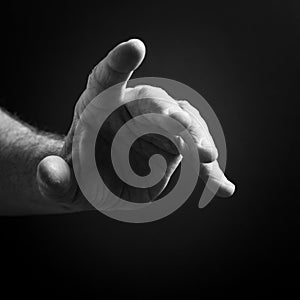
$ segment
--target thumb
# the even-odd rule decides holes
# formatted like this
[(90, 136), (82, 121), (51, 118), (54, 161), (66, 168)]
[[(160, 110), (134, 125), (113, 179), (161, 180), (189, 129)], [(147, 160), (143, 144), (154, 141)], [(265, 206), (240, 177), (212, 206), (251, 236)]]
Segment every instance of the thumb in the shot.
[(86, 89), (82, 95), (80, 100), (86, 105), (95, 97), (100, 93), (106, 89), (112, 86), (123, 82), (125, 87), (126, 83), (129, 79), (135, 69), (137, 69), (142, 62), (145, 56), (146, 49), (144, 44), (141, 40), (137, 39), (130, 39), (130, 40), (119, 44), (115, 48), (111, 50), (105, 58), (99, 63), (95, 66), (92, 72), (89, 76)]
[(49, 156), (41, 160), (37, 168), (37, 180), (38, 186), (40, 191), (43, 196), (49, 199), (60, 200), (68, 200), (73, 198), (76, 192), (77, 187), (75, 178), (69, 166), (64, 159), (58, 156)]

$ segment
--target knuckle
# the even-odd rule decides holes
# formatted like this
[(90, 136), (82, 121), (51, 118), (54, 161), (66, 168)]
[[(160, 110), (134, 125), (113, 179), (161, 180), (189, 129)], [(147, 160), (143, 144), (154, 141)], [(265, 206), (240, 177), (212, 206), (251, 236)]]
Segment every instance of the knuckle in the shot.
[(218, 151), (216, 147), (212, 146), (210, 152), (210, 160), (211, 162), (215, 161), (218, 157)]
[(190, 113), (196, 116), (200, 116), (200, 115), (199, 111), (186, 100), (180, 100), (179, 103), (180, 107), (184, 110), (185, 110)]
[(138, 90), (138, 96), (141, 97), (162, 97), (164, 98), (169, 97), (166, 91), (159, 87), (156, 87), (148, 85), (140, 85), (142, 86), (137, 86)]
[(189, 105), (189, 102), (186, 100), (178, 100), (179, 105), (183, 107), (185, 107)]
[(97, 64), (96, 66), (94, 66), (90, 73), (88, 77), (88, 84), (92, 83), (93, 80), (95, 76), (96, 70), (98, 66)]
[(179, 105), (183, 110), (187, 112), (198, 121), (196, 121), (198, 127), (200, 127), (206, 130), (207, 131), (209, 131), (207, 124), (201, 115), (198, 109), (193, 106), (186, 100), (181, 100), (177, 102), (179, 102)]

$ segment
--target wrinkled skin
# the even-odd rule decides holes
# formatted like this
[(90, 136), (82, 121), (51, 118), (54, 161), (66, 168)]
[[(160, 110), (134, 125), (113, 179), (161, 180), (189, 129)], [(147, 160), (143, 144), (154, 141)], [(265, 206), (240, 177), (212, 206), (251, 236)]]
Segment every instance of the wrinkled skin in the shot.
[[(73, 122), (65, 141), (61, 156), (50, 156), (43, 159), (38, 166), (37, 177), (41, 192), (44, 196), (60, 203), (68, 211), (78, 211), (94, 209), (83, 196), (79, 190), (72, 169), (71, 158), (74, 132), (81, 115), (88, 104), (104, 90), (118, 83), (122, 83), (117, 94), (118, 100), (126, 105), (111, 117), (104, 127), (101, 138), (108, 140), (117, 132), (118, 128), (127, 122), (131, 118), (142, 114), (155, 113), (173, 118), (188, 130), (197, 146), (199, 156), (201, 163), (201, 171), (200, 175), (205, 183), (209, 178), (219, 188), (217, 196), (228, 197), (234, 192), (234, 185), (228, 181), (219, 167), (217, 160), (218, 153), (205, 121), (200, 115), (198, 111), (186, 101), (174, 99), (160, 88), (149, 86), (137, 86), (133, 88), (127, 88), (126, 83), (134, 71), (141, 63), (145, 55), (145, 49), (143, 43), (138, 40), (131, 40), (119, 45), (110, 52), (107, 57), (96, 66), (89, 77), (87, 87), (76, 104)], [(132, 145), (132, 166), (136, 173), (145, 175), (149, 172), (148, 165), (149, 158), (154, 154), (161, 154), (167, 162), (167, 171), (162, 174), (163, 179), (154, 187), (147, 189), (139, 189), (130, 187), (117, 180), (111, 170), (105, 158), (110, 156), (110, 147), (101, 142), (101, 147), (96, 147), (96, 157), (101, 166), (101, 174), (105, 176), (105, 181), (109, 187), (115, 194), (132, 202), (147, 202), (155, 200), (166, 188), (171, 177), (177, 168), (182, 158), (174, 144), (180, 149), (184, 144), (177, 129), (163, 122), (157, 125), (162, 127), (172, 135), (172, 141), (156, 135), (148, 135), (141, 138)], [(133, 101), (135, 100), (147, 98), (147, 101)], [(89, 128), (85, 129), (85, 134), (89, 134)]]

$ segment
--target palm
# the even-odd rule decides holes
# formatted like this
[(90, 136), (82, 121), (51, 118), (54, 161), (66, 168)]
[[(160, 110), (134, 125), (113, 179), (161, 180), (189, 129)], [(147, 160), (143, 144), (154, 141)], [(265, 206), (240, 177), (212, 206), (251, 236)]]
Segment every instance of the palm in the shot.
[[(66, 138), (64, 147), (61, 155), (64, 159), (58, 156), (49, 156), (42, 160), (38, 167), (37, 178), (41, 192), (46, 197), (62, 203), (70, 211), (85, 210), (93, 208), (78, 189), (76, 181), (70, 167), (74, 133), (81, 116), (87, 105), (104, 90), (119, 83), (123, 82), (122, 88), (126, 89), (126, 83), (134, 71), (141, 63), (145, 54), (145, 48), (142, 42), (134, 39), (119, 45), (110, 52), (107, 57), (98, 64), (90, 75), (86, 89), (81, 96), (75, 107), (74, 119), (70, 130)], [(173, 142), (160, 136), (148, 135), (141, 138), (132, 145), (130, 159), (131, 165), (134, 172), (141, 176), (145, 176), (150, 172), (148, 164), (150, 157), (154, 154), (162, 155), (166, 162), (166, 170), (158, 184), (142, 189), (137, 189), (118, 180), (109, 164), (110, 159), (106, 160), (104, 158), (110, 157), (111, 147), (102, 143), (101, 147), (97, 147), (96, 155), (97, 163), (101, 165), (101, 173), (105, 178), (106, 185), (118, 196), (134, 202), (148, 202), (157, 198), (167, 185), (172, 175), (180, 163), (181, 157)], [(167, 111), (185, 111), (185, 116), (181, 115), (178, 120), (186, 127), (190, 125), (190, 132), (198, 145), (204, 133), (199, 130), (199, 122), (206, 124), (194, 108), (184, 101), (176, 101), (160, 89), (127, 88), (125, 95), (127, 108), (115, 115), (100, 134), (101, 138), (109, 140), (114, 136), (120, 126), (136, 115), (146, 114), (148, 112), (163, 114)], [(215, 185), (219, 187), (218, 195), (228, 197), (233, 193), (234, 187), (226, 178), (218, 165), (216, 151), (214, 147), (207, 149), (199, 147), (198, 151), (203, 163), (201, 177), (205, 181), (212, 179)], [(134, 104), (133, 99), (137, 99), (136, 92), (144, 94), (141, 98), (153, 99), (146, 106)], [(88, 125), (82, 135), (88, 137), (89, 131)], [(157, 97), (168, 101), (158, 102)], [(185, 118), (188, 114), (191, 118)], [(208, 133), (207, 127), (204, 131)]]
[[(109, 209), (124, 206), (124, 202), (120, 201), (119, 198), (135, 203), (146, 203), (154, 200), (165, 188), (181, 160), (181, 155), (175, 145), (179, 137), (163, 126), (168, 126), (168, 112), (186, 115), (176, 102), (162, 89), (149, 86), (140, 86), (124, 89), (121, 94), (118, 85), (99, 94), (91, 101), (87, 103), (85, 98), (80, 99), (76, 107), (76, 115), (79, 119), (75, 120), (76, 132), (69, 133), (72, 138), (65, 145), (66, 149), (73, 149), (73, 153), (77, 152), (79, 157), (78, 164), (89, 166), (88, 157), (95, 156), (97, 171), (93, 168), (77, 167), (77, 160), (75, 160), (75, 172), (86, 197), (94, 199), (93, 204), (101, 209)], [(155, 166), (155, 173), (160, 179), (149, 185), (146, 178), (144, 178), (147, 183), (144, 187), (136, 186), (136, 182), (126, 182), (127, 175), (123, 176), (125, 180), (119, 177), (112, 162), (112, 150), (115, 154), (114, 161), (120, 167), (123, 174), (130, 168), (136, 175), (141, 177), (153, 174), (149, 167), (149, 159), (155, 154), (164, 157), (166, 169), (159, 162)], [(122, 139), (117, 146), (113, 145), (117, 132), (125, 126), (127, 133), (121, 137)], [(149, 126), (157, 128), (161, 134), (148, 134), (144, 134)], [(162, 116), (160, 124), (153, 119), (149, 119), (149, 113)], [(130, 146), (129, 156), (125, 155), (129, 140), (135, 141)], [(99, 181), (94, 179), (98, 176), (95, 172), (99, 173), (104, 184), (99, 185)], [(125, 160), (130, 160), (128, 165), (121, 164)], [(137, 122), (135, 117), (143, 116)], [(82, 198), (82, 194), (78, 194), (78, 198)], [(187, 125), (183, 120), (182, 126)], [(163, 136), (168, 135), (170, 139)], [(107, 187), (109, 192), (107, 197)], [(131, 119), (134, 123), (130, 124)], [(110, 195), (114, 194), (117, 198)], [(127, 210), (129, 206), (125, 205)]]
[[(142, 105), (146, 103), (135, 101), (119, 108), (103, 125), (99, 133), (98, 140), (96, 144), (96, 159), (99, 171), (109, 190), (119, 197), (130, 202), (143, 203), (153, 201), (165, 188), (181, 160), (181, 156), (172, 142), (163, 136), (152, 134), (148, 134), (136, 139), (136, 140), (131, 146), (130, 157), (124, 159), (128, 159), (133, 170), (138, 176), (146, 176), (151, 171), (149, 167), (149, 160), (154, 154), (158, 154), (164, 157), (167, 165), (167, 170), (159, 169), (161, 180), (155, 185), (145, 188), (138, 188), (123, 182), (117, 175), (113, 167), (111, 160), (111, 152), (113, 139), (120, 128), (134, 117), (142, 112), (144, 114), (153, 113), (153, 107), (156, 106), (156, 113), (162, 113), (165, 104), (158, 101), (154, 98), (147, 98), (147, 105)], [(116, 150), (117, 164), (121, 164), (117, 160), (122, 160), (126, 141), (124, 139), (124, 143), (119, 144)], [(129, 131), (133, 136), (136, 133), (129, 129)], [(87, 129), (86, 134), (90, 134)]]

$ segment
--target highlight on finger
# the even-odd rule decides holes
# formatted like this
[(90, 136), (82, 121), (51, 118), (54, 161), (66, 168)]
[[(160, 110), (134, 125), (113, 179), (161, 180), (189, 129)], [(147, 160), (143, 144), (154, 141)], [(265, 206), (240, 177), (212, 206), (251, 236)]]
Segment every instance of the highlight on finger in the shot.
[(39, 164), (37, 170), (37, 180), (39, 188), (42, 194), (48, 198), (61, 198), (67, 195), (71, 190), (74, 184), (71, 170), (69, 166), (65, 161), (65, 160), (58, 156), (49, 156), (43, 159)]
[(128, 73), (137, 69), (143, 60), (145, 56), (146, 52), (146, 48), (144, 44), (141, 40), (137, 39), (131, 39), (118, 45), (108, 54), (107, 59), (107, 67), (110, 68), (116, 72), (121, 73)]
[(140, 40), (136, 39), (131, 39), (131, 40), (121, 43), (111, 50), (108, 54), (93, 70), (89, 77), (87, 87), (88, 89), (93, 88), (98, 93), (109, 87), (122, 82), (126, 82), (130, 77), (133, 71), (137, 69), (142, 62), (145, 56), (146, 50), (144, 43)]
[(217, 196), (225, 198), (227, 198), (233, 195), (235, 191), (235, 185), (227, 179), (220, 167), (217, 161), (213, 161), (215, 162), (201, 164), (200, 171), (200, 176), (205, 183), (207, 184), (211, 191), (215, 191), (217, 195)]

